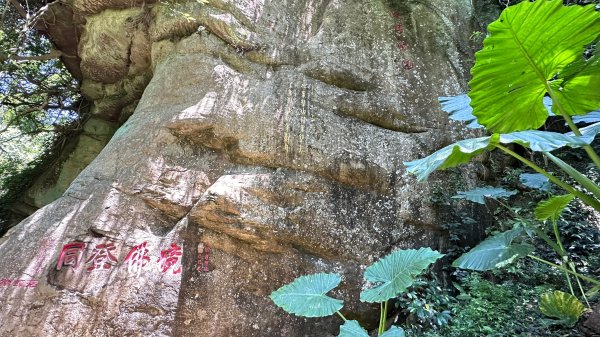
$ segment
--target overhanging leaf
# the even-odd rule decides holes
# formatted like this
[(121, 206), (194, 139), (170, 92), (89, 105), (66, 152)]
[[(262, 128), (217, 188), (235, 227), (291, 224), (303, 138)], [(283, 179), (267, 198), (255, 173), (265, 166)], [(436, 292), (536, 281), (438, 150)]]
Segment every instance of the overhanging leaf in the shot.
[(557, 221), (565, 207), (574, 199), (574, 195), (570, 194), (565, 194), (567, 195), (554, 196), (546, 200), (540, 202), (536, 207), (534, 212), (536, 219), (541, 221), (549, 219), (554, 222)]
[[(474, 157), (482, 153), (487, 150), (491, 150), (499, 143), (505, 144), (514, 143), (530, 148), (533, 151), (552, 151), (565, 146), (576, 148), (589, 144), (594, 138), (589, 136), (577, 137), (573, 135), (533, 130), (528, 131), (523, 131), (506, 134), (493, 134), (492, 136), (463, 140), (447, 146), (439, 150), (424, 158), (404, 163), (407, 167), (407, 172), (417, 175), (417, 180), (422, 181), (426, 179), (433, 171), (456, 166), (469, 161)], [(598, 129), (600, 132), (600, 125)]]
[(497, 199), (502, 198), (506, 198), (511, 196), (517, 194), (517, 191), (511, 190), (510, 191), (502, 188), (488, 186), (476, 188), (468, 191), (459, 191), (457, 195), (456, 195), (451, 198), (460, 199), (464, 199), (481, 204), (485, 204), (485, 198)]
[(525, 1), (505, 9), (499, 18), (488, 26), (489, 35), (484, 41), (484, 48), (476, 54), (476, 62), (471, 71), (473, 77), (470, 82), (471, 90), (469, 94), (474, 115), (478, 118), (479, 123), (496, 132), (508, 132), (539, 128), (547, 118), (548, 114), (543, 104), (543, 98), (547, 93), (547, 82), (553, 88), (561, 104), (567, 108), (567, 113), (571, 115), (583, 114), (600, 108), (600, 96), (596, 90), (600, 85), (600, 74), (595, 67), (586, 67), (586, 71), (578, 73), (561, 87), (562, 80), (556, 76), (568, 65), (581, 58), (586, 45), (593, 41), (600, 33), (600, 14), (595, 11), (593, 6), (564, 6), (560, 0), (539, 0), (534, 2)]
[(600, 110), (597, 110), (581, 116), (574, 116), (573, 118), (573, 122), (576, 123), (591, 123), (600, 122)]
[(559, 291), (555, 291), (551, 293), (543, 294), (540, 301), (540, 311), (547, 316), (557, 318), (563, 322), (567, 326), (572, 327), (579, 319), (585, 310), (584, 305), (573, 295)]
[[(596, 135), (600, 132), (600, 123), (595, 123), (580, 129), (581, 135), (580, 139), (582, 139), (589, 144), (594, 140)], [(574, 136), (574, 132), (570, 132), (565, 134), (568, 136)]]
[(400, 327), (395, 326), (391, 326), (390, 329), (389, 329), (383, 333), (380, 337), (405, 337), (405, 331)]
[(444, 97), (439, 97), (438, 100), (440, 103), (442, 110), (448, 113), (450, 119), (463, 122), (468, 122), (467, 128), (481, 128), (483, 125), (478, 124), (476, 118), (473, 114), (473, 110), (470, 104), (470, 98), (466, 93), (461, 95)]
[(325, 294), (337, 286), (341, 281), (341, 277), (337, 274), (318, 273), (316, 274), (302, 276), (273, 292), (270, 296), (274, 303), (289, 313), (305, 317), (322, 317), (330, 315), (343, 308), (343, 301), (326, 296)]
[(553, 132), (530, 130), (528, 131), (522, 131), (505, 134), (501, 134), (500, 137), (499, 142), (503, 144), (515, 143), (531, 149), (533, 151), (553, 151), (562, 147), (567, 146), (574, 148), (581, 147), (590, 144), (593, 138), (578, 137), (568, 134), (564, 134)]
[(523, 233), (523, 228), (518, 228), (495, 235), (485, 240), (453, 262), (453, 266), (458, 268), (475, 270), (480, 271), (490, 270), (504, 265), (518, 258), (525, 256), (533, 251), (533, 246), (526, 244), (513, 244), (512, 241)]
[[(426, 179), (433, 171), (456, 166), (460, 164), (468, 162), (472, 158), (480, 154), (486, 150), (493, 148), (492, 141), (492, 137), (482, 137), (478, 138), (463, 140), (447, 146), (439, 150), (424, 158), (404, 163), (407, 167), (407, 172), (417, 175), (417, 180), (422, 181)], [(497, 134), (494, 138), (498, 138)]]
[(364, 302), (375, 303), (383, 302), (396, 296), (402, 292), (414, 282), (414, 277), (420, 273), (432, 263), (444, 255), (427, 247), (417, 250), (413, 249), (405, 250), (397, 250), (383, 258), (367, 268), (364, 275), (365, 280), (374, 283), (374, 287), (362, 291), (360, 295), (360, 300)]
[(337, 337), (370, 337), (367, 331), (359, 325), (361, 324), (355, 320), (349, 320), (344, 323), (344, 324), (340, 326), (340, 333)]
[[(588, 90), (579, 91), (572, 88), (583, 88), (591, 86), (597, 88), (600, 84), (600, 55), (599, 51), (600, 47), (598, 43), (600, 39), (600, 35), (597, 35), (596, 39), (589, 44), (585, 49), (592, 52), (591, 57), (585, 58), (582, 54), (573, 62), (569, 64), (560, 72), (557, 80), (551, 82), (550, 84), (555, 91), (556, 96), (568, 112), (575, 111), (571, 114), (576, 114), (580, 115), (596, 109), (600, 106), (598, 103), (598, 95), (592, 91)], [(598, 20), (595, 24), (598, 25)]]
[[(340, 333), (337, 337), (370, 337), (367, 331), (363, 328), (360, 325), (357, 321), (353, 320), (347, 320), (344, 324), (340, 326)], [(380, 337), (405, 337), (405, 333), (403, 329), (395, 326), (391, 326), (388, 330), (383, 333)]]
[(551, 185), (548, 178), (542, 174), (538, 173), (522, 173), (519, 177), (520, 182), (524, 185), (530, 188), (537, 189), (544, 191), (548, 191), (550, 189)]

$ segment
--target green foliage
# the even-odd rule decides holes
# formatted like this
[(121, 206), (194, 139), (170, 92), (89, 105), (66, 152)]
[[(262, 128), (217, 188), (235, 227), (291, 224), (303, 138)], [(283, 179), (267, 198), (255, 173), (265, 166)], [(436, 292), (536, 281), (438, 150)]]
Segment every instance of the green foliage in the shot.
[(524, 185), (530, 188), (545, 191), (550, 191), (551, 185), (549, 179), (542, 174), (538, 173), (522, 173), (519, 177), (520, 182)]
[(541, 312), (547, 316), (557, 318), (564, 324), (567, 326), (573, 326), (579, 319), (585, 310), (584, 306), (575, 296), (559, 291), (554, 291), (554, 292), (541, 295), (540, 308)]
[(479, 123), (494, 131), (505, 132), (539, 128), (549, 116), (542, 102), (543, 97), (552, 90), (559, 103), (567, 107), (570, 115), (584, 114), (600, 107), (600, 98), (597, 93), (597, 89), (600, 85), (600, 64), (593, 61), (585, 62), (582, 57), (586, 45), (592, 42), (600, 33), (600, 13), (596, 12), (593, 6), (563, 6), (561, 0), (526, 2), (505, 9), (499, 19), (488, 25), (489, 35), (484, 41), (484, 48), (476, 54), (476, 63), (472, 70), (471, 91), (468, 95), (472, 98), (471, 105)]
[(440, 330), (427, 332), (416, 336), (439, 337), (504, 337), (508, 336), (529, 337), (572, 337), (581, 336), (577, 332), (564, 329), (560, 330), (552, 329), (543, 318), (542, 314), (538, 310), (538, 298), (549, 290), (548, 285), (534, 287), (514, 281), (505, 281), (498, 284), (485, 279), (479, 273), (471, 273), (460, 280), (460, 284), (455, 284), (461, 291), (457, 297), (458, 301), (452, 302), (451, 307), (453, 318), (449, 325), (443, 326)]
[(535, 210), (535, 216), (537, 220), (547, 220), (549, 219), (554, 222), (557, 221), (565, 207), (574, 199), (574, 195), (568, 194), (567, 195), (555, 196), (552, 197), (539, 203)]
[(435, 330), (439, 329), (449, 324), (451, 317), (450, 307), (454, 300), (440, 287), (435, 279), (428, 281), (418, 279), (403, 293), (398, 297), (398, 301), (394, 306), (401, 311), (401, 314), (405, 316), (405, 322), (404, 326), (412, 332), (418, 331)]
[[(378, 336), (385, 337), (404, 337), (404, 329), (392, 326), (388, 331), (384, 331), (386, 324), (387, 309), (388, 305), (387, 300), (396, 296), (412, 284), (414, 276), (421, 272), (443, 255), (428, 248), (422, 248), (418, 250), (397, 250), (369, 266), (365, 272), (365, 280), (376, 283), (375, 287), (361, 292), (361, 301), (370, 302), (382, 302), (382, 309), (378, 331)], [(341, 277), (337, 274), (327, 274), (321, 273), (303, 276), (273, 292), (270, 296), (274, 303), (286, 311), (298, 315), (306, 317), (322, 317), (336, 313), (346, 322), (341, 327), (340, 336), (369, 336), (357, 321), (347, 321), (339, 311), (343, 306), (343, 302), (324, 295), (335, 287), (341, 282)]]
[(321, 317), (328, 316), (335, 313), (343, 307), (343, 301), (326, 296), (325, 294), (340, 284), (342, 278), (337, 274), (330, 274), (320, 273), (317, 274), (301, 276), (289, 284), (285, 285), (276, 291), (272, 293), (270, 297), (274, 303), (286, 311), (304, 317)]
[[(46, 8), (46, 1), (33, 0), (28, 2), (5, 2), (2, 11), (2, 20), (0, 28), (0, 236), (4, 231), (9, 223), (4, 223), (10, 215), (7, 209), (16, 196), (29, 186), (35, 173), (40, 171), (39, 166), (48, 161), (48, 157), (53, 150), (59, 147), (66, 134), (78, 129), (82, 104), (78, 84), (57, 57), (59, 55), (47, 37), (36, 30), (36, 24), (43, 21), (40, 17)], [(27, 7), (17, 9), (19, 3)]]
[[(591, 6), (564, 6), (560, 0), (538, 0), (533, 2), (525, 1), (504, 10), (499, 19), (488, 26), (489, 34), (484, 41), (484, 48), (476, 54), (476, 62), (472, 70), (470, 104), (477, 121), (491, 131), (508, 133), (461, 141), (446, 147), (425, 158), (406, 163), (407, 171), (415, 174), (419, 180), (425, 179), (431, 172), (464, 163), (484, 151), (497, 148), (517, 159), (570, 194), (553, 198), (540, 204), (534, 213), (539, 220), (551, 219), (553, 238), (545, 232), (546, 227), (533, 225), (516, 214), (521, 226), (489, 238), (456, 260), (452, 266), (481, 271), (505, 266), (520, 257), (527, 256), (534, 260), (554, 267), (563, 272), (571, 293), (576, 294), (570, 278), (574, 277), (582, 297), (587, 301), (582, 280), (598, 286), (600, 281), (579, 273), (563, 243), (558, 222), (561, 212), (575, 196), (600, 212), (600, 186), (549, 152), (567, 146), (574, 148), (582, 147), (600, 170), (600, 157), (590, 145), (600, 130), (600, 123), (579, 130), (569, 116), (587, 113), (600, 107), (600, 59), (598, 52), (600, 37), (600, 13)], [(587, 192), (582, 192), (506, 146), (512, 142), (544, 155)], [(534, 248), (528, 244), (513, 244), (513, 240), (522, 234), (524, 228), (531, 237), (534, 233), (554, 250), (561, 262), (557, 264), (531, 254)], [(533, 130), (543, 125), (548, 116), (546, 97), (551, 97), (552, 112), (563, 118), (573, 132), (565, 134)], [(452, 118), (470, 121), (469, 111), (464, 105), (465, 99), (457, 100), (456, 105), (446, 104)], [(462, 194), (462, 198), (484, 203), (485, 193)]]
[(526, 256), (533, 251), (533, 247), (528, 244), (514, 244), (513, 241), (525, 231), (521, 228), (517, 228), (491, 237), (485, 240), (453, 262), (453, 266), (458, 268), (482, 271), (489, 270), (503, 266), (513, 261), (518, 258)]
[(514, 143), (528, 148), (533, 151), (540, 152), (549, 152), (567, 146), (574, 148), (582, 147), (588, 145), (593, 140), (593, 136), (583, 137), (574, 136), (552, 132), (533, 131), (525, 131), (515, 132), (508, 134), (493, 134), (492, 136), (463, 140), (447, 146), (424, 158), (404, 163), (407, 167), (407, 171), (416, 175), (419, 181), (425, 180), (433, 171), (457, 166), (464, 163), (468, 162), (473, 158), (487, 150), (491, 150), (503, 144), (509, 144)]
[(404, 162), (408, 172), (416, 175), (419, 181), (426, 180), (429, 175), (436, 170), (439, 170), (451, 167), (455, 167), (459, 165), (470, 161), (471, 159), (489, 149), (494, 147), (490, 137), (481, 137), (473, 139), (467, 139), (445, 147), (424, 158), (408, 162)]
[(496, 200), (502, 198), (507, 198), (516, 194), (518, 191), (511, 191), (501, 188), (487, 186), (477, 188), (467, 191), (460, 191), (454, 196), (451, 198), (459, 199), (463, 199), (467, 200), (481, 204), (485, 204), (485, 198), (490, 198)]
[(364, 276), (366, 280), (375, 284), (373, 288), (367, 289), (361, 292), (360, 297), (361, 301), (370, 303), (383, 302), (395, 297), (400, 293), (406, 290), (414, 281), (414, 276), (419, 274), (443, 255), (427, 247), (416, 250), (412, 249), (406, 250), (398, 250), (383, 258), (366, 269)]
[(361, 327), (358, 321), (352, 320), (347, 320), (344, 324), (340, 326), (340, 332), (339, 337), (369, 337), (368, 333), (365, 329)]
[[(347, 320), (340, 328), (340, 332), (339, 337), (370, 337), (367, 331), (363, 328), (360, 325), (357, 321), (353, 320)], [(398, 327), (392, 326), (389, 330), (380, 335), (382, 337), (405, 337), (404, 329)]]

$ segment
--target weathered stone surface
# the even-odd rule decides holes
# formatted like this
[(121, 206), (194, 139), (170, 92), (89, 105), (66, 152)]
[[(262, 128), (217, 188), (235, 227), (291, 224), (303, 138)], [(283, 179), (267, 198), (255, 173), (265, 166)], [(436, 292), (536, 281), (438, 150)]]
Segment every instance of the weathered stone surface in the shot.
[[(345, 300), (344, 313), (369, 325), (377, 318), (376, 308), (357, 301), (364, 267), (395, 248), (429, 246), (443, 250), (446, 237), (440, 226), (449, 212), (430, 200), (434, 191), (457, 188), (448, 174), (438, 174), (432, 182), (418, 184), (405, 172), (402, 162), (420, 157), (455, 139), (460, 132), (437, 107), (437, 96), (457, 93), (464, 89), (468, 68), (463, 59), (470, 51), (468, 43), (473, 12), (470, 1), (440, 1), (408, 2), (401, 13), (391, 13), (383, 1), (302, 0), (222, 0), (201, 6), (195, 0), (174, 5), (156, 4), (120, 9), (119, 1), (76, 1), (75, 13), (87, 19), (79, 46), (84, 94), (95, 103), (92, 112), (101, 119), (122, 120), (135, 105), (135, 113), (122, 125), (96, 159), (79, 174), (61, 198), (45, 206), (0, 238), (0, 254), (7, 263), (0, 266), (0, 298), (3, 304), (1, 336), (337, 336), (337, 317), (306, 320), (287, 315), (268, 300), (269, 293), (304, 273), (340, 272), (345, 281), (335, 295)], [(57, 266), (63, 244), (84, 244), (79, 266)], [(145, 241), (148, 254), (146, 269), (128, 268), (133, 255)], [(183, 259), (165, 270), (165, 253), (180, 246)], [(110, 247), (111, 258), (97, 270), (89, 270), (102, 248)], [(23, 287), (26, 283), (11, 280), (36, 280), (36, 287)], [(180, 9), (190, 9), (182, 19)]]
[(584, 318), (582, 323), (580, 325), (581, 331), (587, 336), (592, 337), (596, 337), (600, 336), (600, 306), (596, 305), (593, 310), (588, 316)]
[(84, 168), (92, 162), (108, 142), (119, 126), (115, 123), (106, 121), (96, 118), (90, 118), (85, 124), (81, 133), (77, 136), (75, 141), (68, 144), (73, 149), (67, 148), (63, 155), (57, 159), (55, 163), (44, 172), (22, 196), (16, 206), (22, 208), (25, 214), (29, 208), (37, 209), (46, 205), (59, 198)]

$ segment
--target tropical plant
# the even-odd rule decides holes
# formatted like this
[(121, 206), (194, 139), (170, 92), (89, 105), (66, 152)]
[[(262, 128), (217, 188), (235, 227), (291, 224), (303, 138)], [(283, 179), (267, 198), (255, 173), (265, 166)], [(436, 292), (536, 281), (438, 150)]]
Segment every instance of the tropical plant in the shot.
[[(429, 248), (419, 248), (421, 249), (398, 250), (393, 252), (371, 265), (365, 270), (364, 279), (374, 285), (360, 292), (360, 301), (371, 303), (380, 303), (381, 308), (378, 332), (378, 336), (385, 337), (405, 337), (404, 329), (392, 325), (386, 332), (386, 319), (388, 311), (388, 301), (406, 290), (415, 281), (415, 277), (444, 255)], [(273, 292), (270, 296), (274, 303), (289, 313), (305, 317), (323, 317), (335, 314), (341, 317), (344, 322), (340, 327), (340, 337), (369, 337), (368, 333), (356, 320), (347, 320), (340, 311), (343, 306), (343, 301), (325, 295), (340, 284), (342, 277), (338, 274), (319, 273), (302, 276)]]
[[(539, 175), (523, 177), (523, 184), (543, 186), (546, 179), (569, 193), (565, 195), (553, 197), (539, 204), (535, 213), (537, 220), (551, 222), (554, 239), (550, 238), (542, 228), (523, 221), (524, 227), (498, 234), (486, 240), (455, 261), (453, 265), (460, 268), (486, 270), (503, 266), (525, 256), (562, 270), (574, 296), (571, 276), (575, 277), (583, 298), (587, 301), (581, 280), (595, 285), (590, 292), (600, 290), (600, 281), (578, 273), (564, 248), (557, 222), (565, 206), (575, 197), (600, 212), (600, 186), (550, 152), (564, 147), (583, 148), (596, 167), (600, 169), (600, 158), (590, 144), (600, 130), (600, 122), (581, 129), (574, 123), (581, 120), (590, 121), (600, 107), (600, 13), (592, 6), (564, 6), (561, 0), (538, 0), (533, 2), (525, 1), (505, 9), (497, 20), (489, 25), (483, 49), (476, 53), (476, 62), (472, 70), (471, 91), (466, 95), (441, 98), (442, 107), (450, 113), (450, 118), (469, 122), (472, 128), (482, 126), (493, 133), (489, 136), (463, 140), (445, 147), (422, 159), (405, 163), (407, 170), (423, 180), (436, 170), (452, 167), (465, 163), (485, 151), (499, 149), (534, 170)], [(543, 155), (577, 184), (569, 183), (522, 156), (510, 148), (508, 144), (516, 144)], [(533, 246), (518, 241), (526, 234), (536, 234), (560, 256), (562, 263), (556, 264), (533, 255)], [(486, 197), (498, 200), (513, 193), (488, 187), (473, 191), (464, 192), (456, 197), (482, 203)], [(566, 134), (535, 130), (542, 126), (550, 115), (561, 117), (572, 131)], [(590, 113), (587, 119), (574, 120), (573, 116)]]

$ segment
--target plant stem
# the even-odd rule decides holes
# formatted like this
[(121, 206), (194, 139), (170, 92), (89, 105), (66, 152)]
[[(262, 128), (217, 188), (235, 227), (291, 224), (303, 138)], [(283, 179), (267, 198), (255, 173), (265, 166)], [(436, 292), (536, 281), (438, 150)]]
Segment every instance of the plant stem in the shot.
[(382, 334), (383, 334), (385, 326), (385, 318), (387, 313), (386, 311), (387, 301), (385, 301), (385, 305), (384, 302), (382, 302), (380, 304), (380, 317), (378, 331), (378, 336)]
[[(581, 133), (575, 124), (572, 120), (570, 116), (557, 98), (553, 90), (548, 81), (545, 82), (546, 89), (548, 93), (552, 99), (553, 104), (556, 108), (559, 113), (565, 120), (569, 127), (573, 132), (577, 136), (581, 136)], [(599, 170), (600, 168), (600, 158), (590, 145), (582, 146), (586, 152), (588, 156), (594, 163)]]
[[(588, 300), (584, 290), (578, 277), (576, 275), (576, 279), (578, 286), (583, 298), (585, 301), (589, 309), (591, 307)], [(569, 266), (573, 272), (576, 272), (576, 269), (574, 263), (570, 262), (569, 261)]]
[[(570, 291), (573, 296), (576, 296), (574, 291), (570, 277), (568, 272), (564, 271), (565, 277)], [(576, 276), (577, 282), (578, 280)]]
[(571, 186), (557, 178), (540, 167), (534, 163), (523, 157), (513, 151), (502, 145), (499, 144), (495, 146), (508, 154), (519, 160), (537, 172), (543, 175), (548, 178), (548, 179), (568, 192), (576, 196), (590, 206), (596, 209), (600, 210), (600, 202), (582, 192), (578, 191)]
[(530, 254), (526, 256), (535, 260), (559, 269), (565, 271), (570, 274), (574, 275), (580, 278), (596, 285), (600, 285), (600, 281), (593, 278), (582, 275), (576, 272), (574, 272), (568, 269), (561, 265), (558, 265), (554, 263), (550, 262), (536, 256)]
[(347, 320), (342, 314), (340, 311), (336, 311), (337, 314), (342, 318), (345, 323)]
[(385, 332), (386, 324), (388, 309), (388, 300), (385, 301), (384, 309), (383, 322), (382, 333)]
[[(559, 255), (562, 257), (563, 261), (567, 263), (568, 265), (568, 255), (562, 243), (558, 226), (558, 222), (557, 220), (553, 218), (552, 220), (552, 224), (553, 230), (556, 240), (556, 242), (561, 252)], [(570, 273), (564, 272), (567, 283), (569, 288), (572, 295), (575, 296), (575, 294), (572, 283), (569, 274)]]

